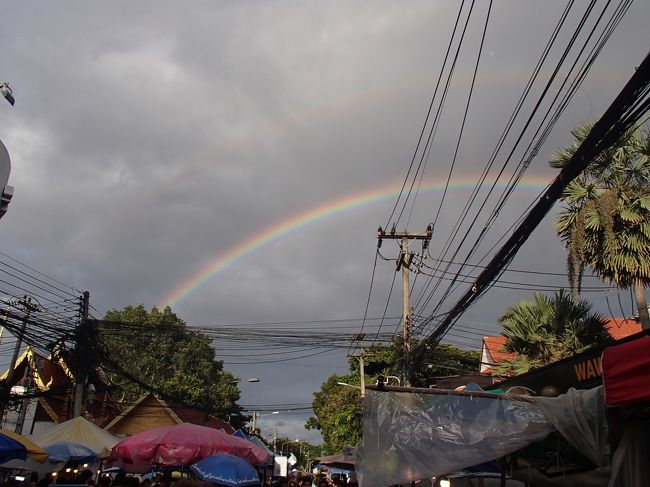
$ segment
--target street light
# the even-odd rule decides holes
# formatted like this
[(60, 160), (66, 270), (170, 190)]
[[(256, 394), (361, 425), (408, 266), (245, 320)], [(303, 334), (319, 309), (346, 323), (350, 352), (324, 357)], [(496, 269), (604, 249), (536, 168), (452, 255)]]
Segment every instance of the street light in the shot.
[(274, 411), (266, 414), (258, 415), (256, 411), (253, 411), (252, 418), (252, 427), (250, 431), (249, 432), (255, 435), (257, 423), (257, 419), (267, 416), (271, 415), (275, 415), (279, 414), (279, 411)]
[(237, 383), (244, 382), (255, 383), (260, 382), (260, 379), (255, 377), (244, 378), (246, 379), (239, 378), (235, 378), (231, 380), (228, 381), (228, 383)]

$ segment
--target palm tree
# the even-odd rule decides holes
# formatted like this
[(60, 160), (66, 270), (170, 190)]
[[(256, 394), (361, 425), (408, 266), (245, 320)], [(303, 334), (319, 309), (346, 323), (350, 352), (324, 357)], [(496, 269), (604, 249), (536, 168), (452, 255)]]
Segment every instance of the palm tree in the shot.
[(601, 315), (592, 312), (590, 303), (582, 299), (575, 300), (568, 294), (561, 290), (551, 298), (534, 292), (534, 301), (521, 301), (508, 308), (498, 322), (502, 329), (501, 333), (506, 339), (504, 351), (517, 353), (517, 357), (513, 360), (498, 365), (496, 371), (512, 370), (516, 373), (522, 373), (574, 355), (594, 346), (603, 346), (613, 341), (605, 328), (606, 323)]
[[(650, 319), (644, 290), (650, 281), (650, 133), (637, 128), (624, 134), (618, 142), (602, 154), (577, 178), (568, 185), (561, 198), (565, 206), (555, 222), (555, 228), (568, 251), (568, 274), (573, 297), (578, 295), (584, 269), (589, 266), (604, 282), (613, 283), (622, 288), (634, 287), (639, 319), (644, 330), (650, 328)], [(550, 162), (551, 167), (560, 168), (564, 166), (593, 127), (586, 123), (571, 131), (576, 142), (555, 153)]]

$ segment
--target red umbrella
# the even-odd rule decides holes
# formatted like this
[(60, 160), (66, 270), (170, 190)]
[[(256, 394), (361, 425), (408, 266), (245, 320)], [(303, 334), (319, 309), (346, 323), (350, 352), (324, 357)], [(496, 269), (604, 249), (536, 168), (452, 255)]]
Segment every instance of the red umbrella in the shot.
[(145, 473), (153, 466), (189, 466), (204, 458), (220, 452), (227, 453), (243, 458), (253, 464), (266, 464), (269, 454), (260, 447), (249, 441), (229, 435), (219, 430), (189, 423), (155, 428), (135, 434), (121, 441), (114, 446), (109, 457), (106, 462), (108, 466), (116, 466), (133, 473)]

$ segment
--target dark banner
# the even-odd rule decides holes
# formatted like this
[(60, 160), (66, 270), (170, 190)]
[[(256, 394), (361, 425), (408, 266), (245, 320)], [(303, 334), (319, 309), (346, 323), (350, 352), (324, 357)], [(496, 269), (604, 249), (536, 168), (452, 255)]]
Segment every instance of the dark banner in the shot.
[[(602, 348), (588, 351), (522, 375), (506, 379), (500, 383), (487, 387), (486, 390), (499, 389), (506, 391), (514, 387), (523, 387), (533, 390), (537, 395), (554, 396), (567, 392), (568, 388), (587, 389), (602, 385)], [(645, 331), (618, 341), (617, 344), (635, 340), (646, 335)]]

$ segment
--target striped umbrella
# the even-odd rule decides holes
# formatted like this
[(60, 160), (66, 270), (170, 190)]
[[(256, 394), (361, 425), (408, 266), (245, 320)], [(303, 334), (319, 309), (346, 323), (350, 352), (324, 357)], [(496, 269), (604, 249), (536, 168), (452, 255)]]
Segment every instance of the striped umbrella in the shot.
[(2, 429), (0, 429), (0, 464), (13, 459), (25, 459), (29, 458), (42, 463), (48, 458), (48, 453), (42, 448), (35, 443), (23, 436), (13, 432)]

